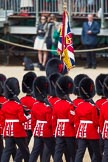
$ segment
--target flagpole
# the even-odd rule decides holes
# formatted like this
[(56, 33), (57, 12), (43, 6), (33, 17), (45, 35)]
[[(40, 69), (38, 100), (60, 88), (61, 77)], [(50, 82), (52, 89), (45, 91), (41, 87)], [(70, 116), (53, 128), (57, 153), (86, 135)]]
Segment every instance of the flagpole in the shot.
[(63, 32), (62, 35), (63, 36), (62, 43), (62, 52), (61, 57), (63, 57), (63, 52), (65, 48), (66, 47), (64, 47), (66, 43), (65, 40), (65, 19), (67, 8), (67, 4), (66, 0), (65, 0), (63, 6), (63, 20), (62, 29), (63, 27), (62, 32)]
[(65, 66), (67, 70), (67, 72), (74, 67), (75, 64), (74, 51), (73, 45), (72, 34), (69, 23), (69, 16), (67, 10), (67, 4), (66, 0), (64, 2), (63, 8), (62, 23), (61, 29), (60, 32), (60, 36), (58, 44), (58, 53), (60, 57), (60, 58), (64, 63)]

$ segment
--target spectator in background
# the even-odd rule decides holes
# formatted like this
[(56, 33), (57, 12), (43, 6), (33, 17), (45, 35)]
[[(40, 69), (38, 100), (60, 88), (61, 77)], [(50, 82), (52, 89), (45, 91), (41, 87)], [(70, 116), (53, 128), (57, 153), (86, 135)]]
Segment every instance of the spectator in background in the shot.
[[(89, 49), (92, 49), (96, 47), (97, 43), (97, 35), (100, 31), (100, 27), (98, 23), (97, 22), (93, 20), (93, 16), (94, 15), (90, 14), (88, 16), (88, 21), (83, 23), (82, 33), (81, 38), (82, 43), (85, 47), (85, 48), (89, 50)], [(93, 51), (88, 52), (90, 51), (88, 51), (86, 54), (86, 64), (85, 68), (91, 68), (95, 69), (96, 67), (96, 53)]]
[(46, 0), (46, 10), (49, 11), (53, 12), (57, 11), (57, 0)]
[(53, 34), (53, 41), (51, 49), (52, 49), (52, 53), (51, 51), (53, 57), (58, 55), (56, 51), (58, 46), (58, 42), (60, 33), (60, 24), (57, 24), (55, 27)]
[(87, 0), (87, 11), (90, 12), (94, 12), (94, 0)]
[(63, 1), (59, 0), (58, 1), (58, 13), (61, 14), (63, 13)]
[[(47, 48), (51, 50), (52, 48), (52, 50), (56, 50), (57, 48), (59, 36), (59, 32), (60, 24), (58, 21), (57, 23), (56, 16), (55, 14), (51, 14), (48, 20), (48, 27), (47, 36), (46, 40)], [(52, 52), (49, 52), (49, 57), (51, 57), (58, 54), (54, 51), (50, 51)]]
[(21, 8), (19, 15), (20, 16), (29, 16), (29, 11), (30, 13), (31, 8), (33, 8), (33, 1), (31, 0), (21, 0), (20, 3), (20, 10)]
[(48, 30), (47, 24), (47, 20), (45, 16), (41, 16), (40, 21), (37, 28), (37, 34), (34, 44), (34, 49), (37, 49), (38, 50), (38, 54), (39, 66), (40, 70), (43, 70), (41, 71), (45, 70), (45, 65), (47, 60), (47, 56), (48, 54), (46, 50), (47, 50), (47, 47), (45, 42), (46, 38), (47, 28)]
[(84, 15), (86, 10), (86, 0), (81, 1), (83, 0), (77, 0), (73, 3), (75, 3), (75, 10), (74, 8), (75, 12), (77, 12), (82, 15)]
[(33, 7), (33, 1), (31, 0), (21, 0), (20, 3), (20, 7), (22, 8)]

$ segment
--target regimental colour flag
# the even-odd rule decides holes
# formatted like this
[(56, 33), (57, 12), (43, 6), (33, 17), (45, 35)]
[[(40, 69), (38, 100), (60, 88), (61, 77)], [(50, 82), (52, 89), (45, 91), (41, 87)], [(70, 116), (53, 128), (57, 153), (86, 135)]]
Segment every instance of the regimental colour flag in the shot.
[(74, 49), (73, 46), (72, 33), (70, 29), (69, 22), (69, 17), (67, 11), (64, 11), (63, 15), (63, 19), (60, 31), (60, 35), (58, 44), (58, 48), (57, 51), (64, 63), (68, 71), (74, 67), (75, 65)]

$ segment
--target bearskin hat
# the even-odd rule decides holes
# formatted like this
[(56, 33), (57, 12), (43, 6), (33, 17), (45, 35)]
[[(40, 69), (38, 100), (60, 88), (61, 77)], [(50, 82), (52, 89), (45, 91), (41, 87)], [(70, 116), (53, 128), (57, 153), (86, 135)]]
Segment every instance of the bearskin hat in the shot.
[(4, 87), (4, 93), (6, 98), (9, 99), (13, 99), (14, 97), (19, 95), (20, 91), (19, 82), (17, 78), (12, 77), (8, 78), (5, 82)]
[(33, 86), (34, 97), (35, 95), (36, 99), (42, 102), (44, 102), (44, 100), (50, 92), (50, 83), (47, 77), (43, 76), (41, 76), (37, 77), (34, 81)]
[(56, 90), (55, 92), (56, 82), (60, 76), (63, 76), (59, 73), (54, 73), (49, 76), (50, 86), (51, 87), (50, 90), (50, 95), (52, 96), (56, 96)]
[(6, 76), (4, 74), (0, 74), (0, 95), (3, 95), (4, 89), (4, 83), (6, 79)]
[(23, 93), (31, 93), (33, 89), (33, 83), (34, 79), (38, 76), (33, 72), (28, 72), (23, 76), (22, 85), (22, 89)]
[(74, 86), (72, 78), (68, 76), (63, 76), (59, 77), (59, 78), (56, 83), (56, 95), (60, 98), (62, 98), (67, 95), (67, 96), (73, 92), (73, 88)]
[(49, 60), (46, 65), (45, 72), (46, 70), (46, 75), (48, 76), (55, 72), (58, 72), (62, 74), (64, 70), (64, 65), (62, 61), (58, 58), (53, 58)]
[(103, 88), (103, 92), (105, 97), (108, 98), (108, 76), (104, 79)]
[(103, 96), (104, 95), (103, 92), (103, 84), (104, 80), (108, 74), (99, 74), (96, 79), (95, 82), (96, 91), (98, 95)]
[(85, 77), (87, 77), (87, 75), (85, 74), (77, 74), (79, 75), (75, 76), (74, 81), (74, 88), (73, 93), (78, 96), (79, 96), (79, 84), (81, 80)]
[(88, 100), (94, 97), (95, 93), (95, 87), (94, 83), (92, 79), (88, 77), (86, 77), (82, 79), (79, 84), (79, 93), (82, 98), (86, 100)]

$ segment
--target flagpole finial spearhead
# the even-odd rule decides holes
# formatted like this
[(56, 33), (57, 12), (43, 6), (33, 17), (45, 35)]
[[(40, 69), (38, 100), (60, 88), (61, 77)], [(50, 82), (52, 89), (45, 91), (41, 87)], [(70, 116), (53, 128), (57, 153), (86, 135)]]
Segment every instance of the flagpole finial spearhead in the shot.
[(65, 0), (63, 4), (63, 9), (64, 11), (67, 10), (67, 2)]

